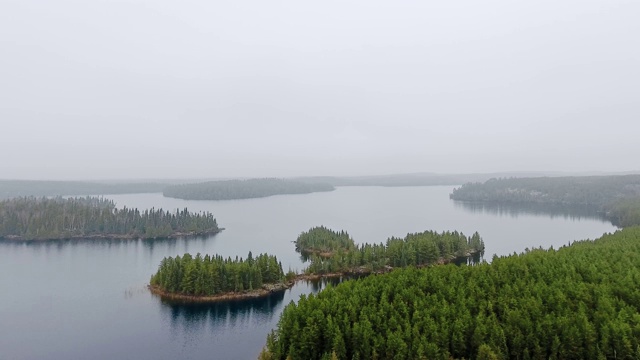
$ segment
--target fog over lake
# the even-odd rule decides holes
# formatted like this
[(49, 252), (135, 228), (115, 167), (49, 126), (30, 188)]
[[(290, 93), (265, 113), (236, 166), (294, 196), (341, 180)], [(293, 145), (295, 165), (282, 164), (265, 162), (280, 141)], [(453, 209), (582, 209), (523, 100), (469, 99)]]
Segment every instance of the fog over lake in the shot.
[(365, 175), (420, 172), (456, 173), (510, 171), (640, 171), (633, 157), (640, 152), (636, 136), (640, 132), (638, 92), (640, 53), (640, 2), (627, 0), (580, 0), (515, 2), (506, 0), (428, 2), (415, 0), (396, 2), (373, 0), (303, 2), (288, 0), (227, 2), (195, 0), (57, 1), (5, 0), (0, 7), (0, 113), (2, 127), (0, 178), (65, 179), (183, 178), (331, 175)]

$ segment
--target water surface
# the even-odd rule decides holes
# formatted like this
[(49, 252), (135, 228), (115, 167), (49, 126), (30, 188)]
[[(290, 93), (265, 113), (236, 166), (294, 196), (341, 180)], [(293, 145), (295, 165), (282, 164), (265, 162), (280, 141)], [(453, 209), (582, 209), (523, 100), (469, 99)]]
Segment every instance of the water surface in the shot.
[(299, 233), (317, 225), (348, 231), (356, 242), (383, 242), (390, 236), (405, 236), (407, 232), (457, 230), (469, 235), (479, 231), (486, 243), (486, 259), (495, 254), (504, 255), (534, 247), (562, 246), (574, 240), (597, 237), (616, 228), (593, 214), (518, 210), (498, 211), (490, 208), (472, 207), (449, 200), (450, 187), (440, 187), (342, 187), (333, 192), (231, 201), (190, 201), (166, 198), (158, 194), (108, 195), (118, 206), (171, 209), (188, 207), (190, 211), (211, 211), (225, 230), (214, 237), (149, 241), (59, 241), (40, 243), (22, 243), (0, 242), (0, 359), (255, 359), (263, 345), (267, 334), (276, 325), (282, 307), (302, 294), (317, 291), (323, 285), (300, 283), (284, 293), (265, 299), (240, 303), (189, 306), (168, 304), (148, 293), (145, 286), (162, 258), (185, 253), (219, 253), (225, 256), (245, 256), (250, 250), (254, 253), (267, 252), (277, 255), (285, 267), (300, 270), (304, 267), (292, 243)]

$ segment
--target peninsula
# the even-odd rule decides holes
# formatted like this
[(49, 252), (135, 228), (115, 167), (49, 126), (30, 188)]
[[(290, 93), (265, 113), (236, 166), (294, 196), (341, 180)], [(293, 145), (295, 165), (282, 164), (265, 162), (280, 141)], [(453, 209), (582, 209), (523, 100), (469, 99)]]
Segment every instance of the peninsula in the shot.
[(563, 177), (509, 178), (492, 179), (482, 183), (467, 183), (458, 188), (454, 189), (450, 196), (452, 200), (474, 203), (479, 203), (521, 205), (537, 204), (542, 205), (560, 205), (581, 206), (598, 212), (615, 225), (621, 227), (627, 227), (640, 224), (640, 175)]

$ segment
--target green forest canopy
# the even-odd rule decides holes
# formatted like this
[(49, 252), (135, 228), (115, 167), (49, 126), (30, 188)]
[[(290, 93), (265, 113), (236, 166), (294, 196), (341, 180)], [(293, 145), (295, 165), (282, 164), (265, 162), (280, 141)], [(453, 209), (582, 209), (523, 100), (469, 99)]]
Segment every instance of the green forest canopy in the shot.
[(156, 274), (153, 275), (150, 282), (151, 286), (156, 286), (167, 292), (179, 294), (201, 296), (209, 296), (224, 293), (249, 291), (260, 288), (265, 284), (283, 283), (285, 277), (281, 264), (274, 255), (262, 254), (255, 258), (250, 251), (245, 261), (236, 257), (235, 261), (230, 258), (225, 259), (219, 255), (201, 257), (199, 253), (193, 258), (189, 253), (183, 256), (169, 257), (163, 259)]
[(189, 235), (215, 233), (219, 231), (216, 220), (211, 213), (192, 213), (185, 209), (170, 213), (161, 209), (152, 209), (143, 211), (127, 208), (117, 209), (113, 201), (95, 197), (75, 198), (51, 198), (20, 197), (0, 201), (0, 238), (8, 238), (24, 240), (38, 240), (79, 238), (92, 236), (122, 238), (155, 238), (179, 235)]
[(323, 183), (307, 183), (299, 181), (271, 178), (264, 179), (232, 180), (203, 182), (203, 183), (176, 185), (167, 187), (164, 191), (164, 196), (189, 200), (224, 200), (258, 198), (282, 194), (304, 194), (316, 192), (331, 191), (335, 189), (332, 185)]
[(640, 228), (634, 227), (606, 235), (596, 241), (581, 241), (557, 250), (533, 249), (521, 254), (494, 258), (492, 262), (473, 266), (437, 266), (420, 269), (408, 268), (347, 282), (326, 289), (316, 295), (302, 296), (297, 304), (292, 302), (284, 309), (277, 328), (268, 338), (261, 359), (444, 359), (456, 358), (479, 359), (638, 359), (640, 351)]

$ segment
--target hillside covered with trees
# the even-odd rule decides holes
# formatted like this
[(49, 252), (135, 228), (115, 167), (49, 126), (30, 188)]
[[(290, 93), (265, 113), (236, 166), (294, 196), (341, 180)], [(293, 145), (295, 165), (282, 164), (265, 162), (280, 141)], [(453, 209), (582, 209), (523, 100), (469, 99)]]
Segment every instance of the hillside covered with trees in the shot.
[(7, 198), (35, 196), (33, 197), (52, 196), (76, 196), (118, 194), (135, 193), (146, 193), (161, 192), (168, 185), (155, 182), (104, 183), (83, 181), (47, 181), (25, 180), (0, 180), (0, 199)]
[(219, 255), (210, 256), (198, 254), (193, 258), (189, 253), (183, 256), (169, 257), (163, 259), (156, 274), (151, 277), (150, 285), (163, 292), (180, 295), (207, 296), (229, 293), (239, 293), (261, 289), (264, 285), (284, 284), (285, 276), (281, 264), (275, 256), (262, 254), (254, 258), (250, 251), (246, 259), (226, 259)]
[(306, 194), (316, 192), (332, 191), (335, 189), (332, 185), (323, 183), (308, 183), (299, 181), (271, 178), (266, 178), (262, 179), (213, 181), (191, 184), (186, 184), (170, 186), (164, 189), (164, 196), (189, 200), (225, 200), (258, 198), (284, 194)]
[[(420, 233), (409, 234), (404, 238), (389, 238), (385, 244), (370, 244), (366, 243), (354, 248), (337, 247), (328, 256), (310, 255), (310, 264), (304, 271), (309, 274), (344, 273), (369, 273), (411, 266), (424, 266), (447, 262), (457, 259), (464, 259), (474, 254), (481, 254), (484, 250), (484, 243), (480, 236), (477, 232), (468, 237), (458, 232), (446, 232), (438, 233), (434, 231), (427, 231)], [(335, 233), (333, 234), (346, 234), (345, 232)]]
[(640, 291), (637, 285), (640, 278), (640, 227), (631, 227), (592, 241), (581, 241), (557, 250), (536, 249), (505, 257), (494, 257), (492, 262), (471, 266), (448, 265), (417, 269), (413, 267), (342, 283), (324, 290), (316, 295), (303, 295), (297, 304), (292, 302), (283, 311), (277, 329), (269, 335), (260, 359), (448, 359), (452, 358), (483, 359), (636, 359), (640, 354)]
[(0, 201), (0, 238), (19, 240), (40, 240), (82, 238), (121, 238), (125, 239), (140, 238), (145, 239), (210, 234), (220, 232), (215, 218), (209, 213), (191, 213), (186, 208), (172, 213), (160, 209), (140, 210), (127, 208), (117, 209), (113, 201), (95, 197), (75, 198), (51, 198), (21, 197)]
[(573, 205), (584, 206), (601, 212), (616, 225), (624, 227), (635, 225), (640, 225), (640, 175), (624, 175), (620, 176), (555, 177), (491, 179), (483, 183), (468, 183), (452, 191), (451, 199), (463, 201), (517, 204), (533, 203), (555, 205)]

